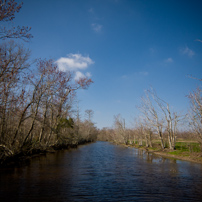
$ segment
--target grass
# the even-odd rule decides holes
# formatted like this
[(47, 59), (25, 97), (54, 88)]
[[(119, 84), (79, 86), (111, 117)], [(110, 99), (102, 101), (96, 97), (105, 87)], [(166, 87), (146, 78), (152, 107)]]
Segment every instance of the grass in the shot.
[(176, 155), (189, 156), (189, 153), (194, 153), (192, 152), (196, 153), (201, 152), (201, 149), (199, 143), (193, 142), (176, 142), (175, 149), (177, 149), (171, 152), (168, 152), (169, 154)]
[(153, 138), (152, 145), (153, 147), (146, 148), (145, 145), (145, 141), (143, 141), (143, 145), (141, 146), (140, 147), (137, 141), (136, 141), (134, 145), (135, 146), (138, 148), (144, 148), (148, 151), (156, 153), (161, 155), (166, 156), (169, 158), (181, 159), (191, 161), (198, 162), (202, 163), (202, 151), (200, 145), (197, 141), (193, 140), (186, 140), (186, 141), (182, 139), (178, 140), (175, 145), (175, 150), (171, 150), (169, 149), (169, 145), (167, 141), (164, 142), (166, 147), (163, 151), (162, 149), (160, 140), (156, 139), (154, 140)]
[(180, 150), (174, 150), (176, 151), (169, 152), (167, 153), (174, 155), (180, 155), (184, 152)]
[(175, 150), (179, 150), (183, 152), (199, 152), (201, 151), (199, 143), (193, 142), (176, 142), (175, 148), (177, 149)]
[(160, 148), (156, 147), (150, 147), (149, 150), (158, 150)]
[[(199, 143), (195, 141), (189, 140), (191, 141), (189, 141), (180, 140), (176, 142), (175, 146), (175, 150), (173, 151), (168, 152), (169, 154), (178, 155), (188, 155), (185, 153), (197, 153), (201, 152), (201, 148)], [(153, 147), (149, 147), (149, 150), (153, 150), (154, 151), (160, 149), (161, 149), (161, 144), (160, 140), (153, 140)], [(143, 139), (141, 147), (138, 143), (138, 141), (135, 142), (135, 145), (139, 147), (140, 148), (145, 147), (145, 142)], [(165, 144), (165, 148), (169, 148), (168, 142), (166, 140)], [(134, 142), (132, 143), (134, 144)]]

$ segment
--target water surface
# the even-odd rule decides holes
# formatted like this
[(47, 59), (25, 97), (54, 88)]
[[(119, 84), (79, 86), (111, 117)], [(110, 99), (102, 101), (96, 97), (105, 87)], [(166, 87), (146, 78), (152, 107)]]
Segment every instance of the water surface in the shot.
[(69, 201), (202, 201), (202, 165), (184, 161), (167, 159), (153, 155), (137, 149), (118, 146), (105, 142), (96, 142), (96, 143), (85, 145), (78, 148), (38, 157), (31, 160), (25, 165), (13, 168), (0, 168), (0, 201), (17, 201), (21, 202), (28, 201), (46, 201), (53, 202), (58, 201), (62, 202)]

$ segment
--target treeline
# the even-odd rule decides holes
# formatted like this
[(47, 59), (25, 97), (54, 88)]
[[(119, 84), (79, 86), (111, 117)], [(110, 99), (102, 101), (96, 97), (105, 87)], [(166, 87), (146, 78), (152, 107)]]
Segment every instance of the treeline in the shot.
[(125, 120), (120, 114), (114, 117), (114, 124), (112, 128), (103, 128), (100, 132), (98, 138), (99, 140), (108, 141), (114, 142), (118, 144), (132, 144), (142, 146), (151, 147), (158, 147), (162, 149), (168, 148), (175, 151), (176, 141), (180, 138), (186, 140), (193, 141), (197, 141), (200, 146), (202, 152), (202, 90), (200, 87), (193, 91), (187, 96), (190, 101), (190, 106), (188, 114), (180, 114), (176, 111), (172, 111), (168, 103), (159, 97), (154, 89), (150, 88), (151, 89), (145, 91), (145, 95), (141, 99), (141, 104), (137, 107), (140, 112), (140, 116), (135, 120), (134, 127), (130, 129), (125, 127)]
[[(72, 72), (63, 72), (59, 70), (56, 64), (53, 60), (39, 59), (34, 62), (30, 62), (30, 52), (21, 45), (20, 45), (12, 39), (21, 39), (25, 41), (31, 40), (32, 36), (29, 32), (31, 28), (25, 27), (11, 27), (6, 23), (13, 20), (17, 11), (18, 13), (23, 4), (18, 4), (13, 0), (7, 1), (0, 1), (0, 18), (1, 26), (0, 37), (1, 41), (0, 46), (0, 90), (1, 94), (0, 99), (0, 162), (4, 161), (9, 156), (13, 156), (20, 153), (30, 154), (37, 150), (43, 150), (50, 147), (55, 148), (65, 147), (96, 140), (97, 130), (92, 121), (91, 117), (83, 121), (77, 116), (72, 116), (71, 110), (77, 90), (82, 89), (86, 89), (94, 82), (89, 78), (85, 77), (74, 81)], [(87, 110), (87, 114), (92, 113), (92, 110)]]

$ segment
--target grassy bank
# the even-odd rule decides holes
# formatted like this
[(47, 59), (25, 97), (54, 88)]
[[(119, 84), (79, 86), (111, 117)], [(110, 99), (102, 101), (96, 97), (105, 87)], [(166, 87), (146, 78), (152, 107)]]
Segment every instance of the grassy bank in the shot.
[(158, 141), (156, 140), (157, 141), (153, 141), (153, 147), (146, 147), (143, 141), (142, 147), (141, 145), (135, 144), (129, 145), (136, 148), (143, 149), (151, 153), (153, 153), (157, 155), (163, 156), (167, 158), (172, 158), (176, 159), (189, 161), (198, 163), (202, 163), (202, 152), (200, 146), (200, 145), (198, 142), (190, 140), (190, 141), (185, 140), (187, 141), (181, 140), (177, 141), (175, 146), (175, 150), (171, 150), (166, 147), (165, 149), (161, 149), (161, 148)]

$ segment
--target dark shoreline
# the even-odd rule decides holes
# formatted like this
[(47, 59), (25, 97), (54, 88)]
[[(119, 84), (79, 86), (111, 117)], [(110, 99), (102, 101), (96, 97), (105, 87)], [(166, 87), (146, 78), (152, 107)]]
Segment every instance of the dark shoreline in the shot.
[(72, 148), (76, 148), (80, 145), (86, 145), (84, 144), (94, 143), (92, 142), (86, 142), (87, 141), (78, 144), (58, 145), (53, 145), (44, 149), (39, 148), (35, 148), (30, 151), (22, 151), (11, 156), (9, 156), (2, 160), (1, 158), (0, 163), (0, 168), (5, 167), (10, 167), (21, 166), (25, 164), (28, 161), (34, 158), (44, 155), (52, 153), (56, 153), (58, 151), (67, 150)]

